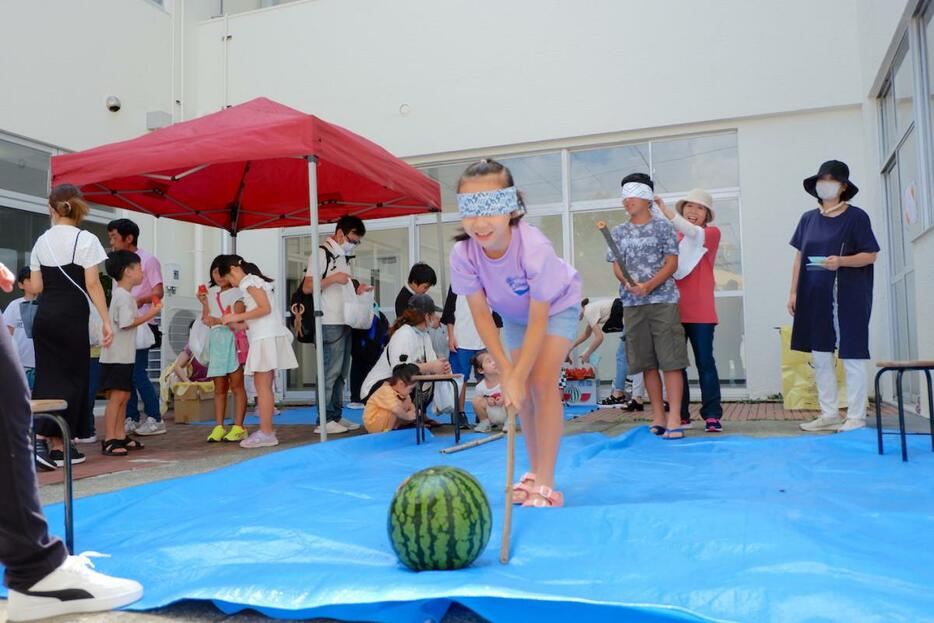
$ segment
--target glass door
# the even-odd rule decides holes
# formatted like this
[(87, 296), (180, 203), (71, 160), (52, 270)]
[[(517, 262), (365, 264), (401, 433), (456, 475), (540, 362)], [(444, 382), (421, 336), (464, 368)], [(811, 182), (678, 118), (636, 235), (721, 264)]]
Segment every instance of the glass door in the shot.
[[(389, 315), (393, 308), (396, 296), (405, 282), (410, 265), (409, 227), (371, 227), (369, 223), (367, 233), (356, 252), (356, 257), (350, 260), (351, 274), (361, 282), (375, 286), (376, 300), (382, 310)], [(304, 344), (296, 341), (292, 344), (300, 367), (286, 372), (286, 399), (306, 401), (314, 397), (316, 382), (316, 358), (313, 344)], [(284, 264), (286, 281), (284, 309), (287, 309), (288, 298), (304, 278), (309, 256), (313, 249), (310, 235), (284, 236)], [(323, 243), (330, 234), (322, 234), (319, 244)]]

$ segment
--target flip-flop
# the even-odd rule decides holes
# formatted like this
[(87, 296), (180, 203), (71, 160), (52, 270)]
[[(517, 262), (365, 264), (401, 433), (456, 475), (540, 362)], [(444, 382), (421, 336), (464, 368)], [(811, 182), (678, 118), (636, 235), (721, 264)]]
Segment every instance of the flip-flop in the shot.
[(653, 434), (657, 436), (663, 436), (666, 432), (666, 428), (662, 426), (658, 425), (654, 425), (649, 427), (649, 431)]
[[(683, 429), (679, 428), (673, 428), (667, 430), (662, 436), (663, 439), (670, 440), (677, 440), (684, 439), (685, 435)], [(678, 436), (671, 436), (676, 435)]]

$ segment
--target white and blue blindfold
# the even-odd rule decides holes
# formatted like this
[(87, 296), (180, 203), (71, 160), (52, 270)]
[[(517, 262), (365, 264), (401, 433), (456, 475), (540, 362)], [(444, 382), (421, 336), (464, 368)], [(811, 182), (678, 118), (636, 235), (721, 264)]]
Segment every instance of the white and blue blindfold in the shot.
[(629, 182), (622, 186), (622, 199), (631, 198), (629, 197), (647, 200), (651, 202), (654, 198), (654, 192), (651, 187), (645, 184), (637, 182)]
[(461, 193), (457, 194), (458, 209), (461, 217), (494, 216), (508, 215), (520, 210), (517, 189), (513, 186), (496, 190), (471, 193)]

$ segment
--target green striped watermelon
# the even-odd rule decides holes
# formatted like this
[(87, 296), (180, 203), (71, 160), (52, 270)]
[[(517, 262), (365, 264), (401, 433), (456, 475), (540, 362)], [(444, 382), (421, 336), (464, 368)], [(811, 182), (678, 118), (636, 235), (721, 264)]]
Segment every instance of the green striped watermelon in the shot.
[(472, 475), (461, 469), (448, 466), (437, 466), (414, 473), (400, 485), (391, 503), (388, 521), (389, 540), (402, 563), (415, 571), (430, 570), (452, 570), (469, 566), (482, 552), (490, 539), (492, 518), (489, 502), (481, 485)]

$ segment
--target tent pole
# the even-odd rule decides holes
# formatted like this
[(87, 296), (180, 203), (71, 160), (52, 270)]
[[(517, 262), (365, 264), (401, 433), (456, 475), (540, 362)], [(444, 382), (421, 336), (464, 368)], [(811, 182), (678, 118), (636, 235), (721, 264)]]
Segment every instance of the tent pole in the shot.
[(310, 220), (312, 229), (312, 248), (311, 253), (313, 277), (313, 294), (316, 307), (314, 320), (315, 324), (316, 387), (316, 400), (321, 441), (325, 443), (327, 439), (326, 424), (326, 397), (323, 349), (323, 335), (322, 318), (318, 311), (322, 307), (321, 284), (321, 274), (318, 250), (319, 229), (318, 214), (317, 169), (317, 158), (309, 155), (308, 162), (309, 199)]
[(441, 299), (442, 305), (446, 299), (448, 291), (446, 276), (446, 259), (444, 254), (442, 218), (442, 213), (440, 211), (436, 213), (437, 230), (437, 242), (439, 250), (439, 259), (438, 274), (440, 279), (441, 293)]
[(237, 238), (236, 234), (231, 234), (229, 238), (229, 254), (237, 255)]

